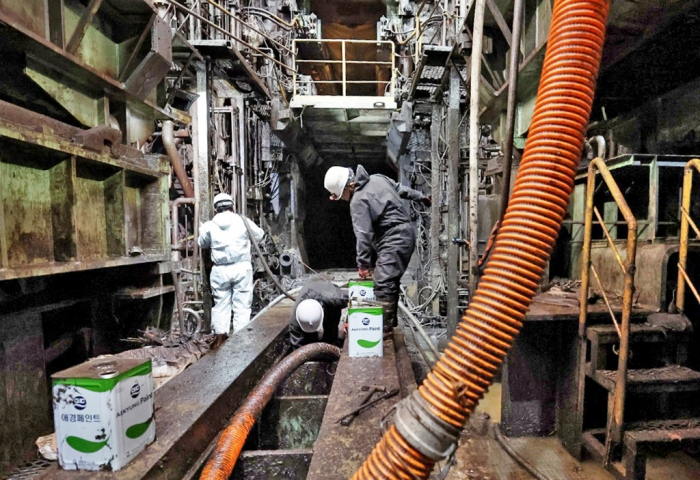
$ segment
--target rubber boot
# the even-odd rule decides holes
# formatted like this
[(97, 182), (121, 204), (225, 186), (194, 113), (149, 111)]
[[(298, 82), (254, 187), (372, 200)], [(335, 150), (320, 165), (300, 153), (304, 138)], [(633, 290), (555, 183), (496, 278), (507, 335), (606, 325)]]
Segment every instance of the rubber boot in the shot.
[(383, 318), (384, 332), (391, 332), (396, 325), (397, 327), (396, 307), (396, 303), (388, 303), (384, 308), (384, 316)]
[(398, 295), (393, 299), (392, 306), (392, 319), (391, 319), (393, 328), (394, 327), (398, 327), (398, 303), (399, 299)]
[(215, 334), (214, 339), (210, 345), (210, 350), (215, 350), (222, 346), (224, 342), (228, 339), (228, 334), (224, 333), (222, 334)]
[(392, 300), (383, 298), (377, 298), (376, 301), (377, 304), (382, 307), (383, 311), (383, 323), (384, 333), (393, 331), (393, 323), (396, 311), (396, 304)]

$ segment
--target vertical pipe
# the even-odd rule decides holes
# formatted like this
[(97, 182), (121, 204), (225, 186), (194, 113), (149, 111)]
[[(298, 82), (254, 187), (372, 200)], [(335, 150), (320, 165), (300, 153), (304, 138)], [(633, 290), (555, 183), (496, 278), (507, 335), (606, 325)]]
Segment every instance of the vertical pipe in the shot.
[(174, 140), (174, 128), (172, 120), (167, 120), (163, 122), (161, 140), (170, 160), (172, 168), (183, 190), (185, 197), (194, 198), (194, 190), (185, 170)]
[(199, 301), (199, 289), (197, 288), (200, 283), (198, 280), (198, 276), (195, 272), (199, 272), (203, 268), (202, 265), (198, 243), (200, 216), (200, 208), (199, 202), (196, 201), (194, 205), (194, 217), (193, 236), (194, 234), (193, 251), (194, 263), (193, 270), (195, 274), (193, 274), (193, 287), (194, 301)]
[(470, 118), (469, 131), (470, 135), (469, 178), (469, 238), (471, 246), (469, 257), (469, 294), (474, 296), (478, 279), (478, 237), (477, 233), (479, 173), (478, 164), (479, 140), (479, 93), (482, 50), (485, 7), (485, 0), (476, 0), (473, 36), (473, 46), (471, 60)]
[(247, 201), (245, 160), (246, 156), (245, 139), (245, 104), (242, 96), (238, 96), (237, 98), (239, 133), (239, 156), (238, 160), (241, 173), (240, 182), (241, 201), (240, 210), (240, 215), (247, 216)]
[(292, 56), (293, 68), (292, 76), (293, 86), (292, 98), (296, 97), (297, 93), (297, 75), (296, 56), (297, 48), (296, 44), (296, 40), (293, 40), (293, 46), (292, 50), (296, 53)]
[(341, 41), (342, 49), (342, 95), (344, 98), (347, 94), (347, 84), (346, 55), (346, 41)]
[(501, 194), (499, 221), (502, 224), (510, 195), (514, 133), (515, 113), (517, 102), (517, 86), (520, 58), (520, 41), (523, 11), (523, 0), (515, 0), (513, 16), (512, 37), (509, 64), (508, 93), (507, 102), (506, 125), (503, 174), (502, 175), (503, 184)]
[(585, 348), (585, 339), (587, 319), (588, 291), (590, 284), (590, 268), (591, 264), (590, 255), (592, 239), (593, 209), (594, 205), (595, 179), (595, 174), (589, 173), (587, 178), (585, 211), (584, 216), (584, 234), (581, 259), (581, 282), (579, 306), (579, 336)]
[[(439, 153), (438, 149), (439, 145), (439, 139), (442, 126), (443, 109), (443, 105), (437, 103), (432, 106), (431, 137), (431, 193), (432, 199), (430, 221), (431, 269), (431, 283), (433, 288), (436, 288), (441, 274), (440, 255), (440, 246), (439, 239), (441, 219), (440, 213), (441, 187), (441, 169)], [(439, 313), (434, 310), (433, 314)]]
[(395, 45), (392, 41), (391, 46), (391, 71), (390, 98), (394, 98), (395, 94), (396, 74), (396, 64)]
[(190, 15), (188, 17), (188, 41), (191, 43), (198, 39), (195, 36), (195, 20), (194, 16)]
[[(459, 164), (460, 160), (459, 143), (460, 99), (459, 90), (460, 86), (459, 73), (454, 66), (450, 68), (449, 101), (447, 119), (448, 155), (448, 238), (451, 239), (460, 237), (459, 200)], [(460, 246), (448, 240), (448, 251), (447, 286), (448, 290), (447, 299), (447, 330), (450, 337), (455, 332), (458, 320), (458, 278), (461, 267), (459, 260), (460, 252)]]

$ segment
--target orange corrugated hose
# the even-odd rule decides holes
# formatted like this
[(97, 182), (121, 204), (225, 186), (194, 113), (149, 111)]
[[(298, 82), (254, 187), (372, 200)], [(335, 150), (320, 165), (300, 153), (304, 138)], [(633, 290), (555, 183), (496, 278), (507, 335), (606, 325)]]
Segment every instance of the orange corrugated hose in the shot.
[(311, 360), (337, 360), (340, 356), (340, 348), (324, 343), (314, 343), (303, 347), (292, 353), (271, 369), (249, 395), (224, 430), (201, 475), (199, 480), (228, 480), (233, 470), (251, 429), (260, 416), (264, 408), (273, 396), (278, 386), (299, 366)]
[[(420, 440), (408, 442), (407, 438), (419, 438), (414, 432), (435, 431), (435, 423), (451, 435), (436, 435), (456, 440), (468, 417), (491, 383), (495, 372), (518, 334), (556, 239), (570, 199), (591, 109), (604, 41), (609, 2), (604, 0), (556, 0), (535, 110), (526, 147), (503, 225), (498, 234), (494, 251), (469, 307), (444, 353), (415, 395), (404, 401), (396, 414), (396, 425), (390, 428), (355, 475), (352, 480), (389, 479), (427, 479), (436, 460), (445, 456), (448, 450), (439, 455)], [(398, 430), (409, 423), (402, 421), (402, 408), (413, 411), (413, 417), (426, 428)]]

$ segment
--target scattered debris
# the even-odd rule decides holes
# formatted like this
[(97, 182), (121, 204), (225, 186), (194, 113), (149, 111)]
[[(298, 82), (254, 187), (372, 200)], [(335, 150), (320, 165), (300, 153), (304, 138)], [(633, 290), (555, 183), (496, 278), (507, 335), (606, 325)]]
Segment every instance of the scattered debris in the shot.
[(39, 437), (35, 443), (38, 449), (39, 453), (44, 459), (52, 461), (56, 461), (58, 457), (58, 453), (57, 449), (55, 432), (51, 434)]

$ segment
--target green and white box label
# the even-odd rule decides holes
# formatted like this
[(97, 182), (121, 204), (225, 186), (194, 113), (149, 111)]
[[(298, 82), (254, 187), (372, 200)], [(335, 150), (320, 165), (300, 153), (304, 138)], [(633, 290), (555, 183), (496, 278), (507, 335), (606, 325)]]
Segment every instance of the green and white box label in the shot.
[(153, 419), (153, 387), (150, 359), (139, 366), (109, 378), (54, 378), (53, 391), (54, 417), (60, 465), (66, 470), (119, 470), (155, 439), (155, 423)]
[(348, 309), (348, 331), (349, 353), (349, 357), (368, 357), (383, 356), (383, 309), (380, 307), (370, 307), (354, 308), (352, 307)]
[(374, 282), (370, 281), (362, 281), (360, 282), (348, 282), (348, 289), (349, 297), (350, 301), (357, 301), (361, 302), (364, 301), (375, 301), (374, 290)]

